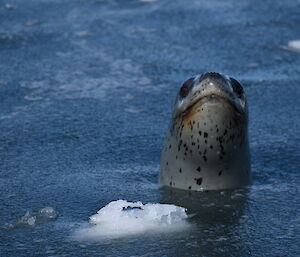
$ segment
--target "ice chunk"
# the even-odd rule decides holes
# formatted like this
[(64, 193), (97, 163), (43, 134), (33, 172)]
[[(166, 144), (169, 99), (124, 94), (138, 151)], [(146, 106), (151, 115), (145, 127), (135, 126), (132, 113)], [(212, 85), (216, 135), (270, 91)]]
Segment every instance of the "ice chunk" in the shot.
[(75, 232), (75, 239), (82, 240), (96, 240), (107, 237), (120, 237), (148, 232), (160, 233), (161, 232), (169, 232), (187, 229), (189, 226), (187, 219), (186, 209), (178, 206), (166, 204), (144, 204), (140, 202), (130, 202), (123, 200), (119, 200), (111, 202), (97, 212), (97, 214), (91, 216), (89, 220), (90, 224), (88, 228), (82, 228)]
[(16, 221), (10, 224), (5, 225), (4, 228), (9, 230), (12, 229), (22, 227), (33, 227), (39, 224), (47, 222), (56, 219), (58, 216), (58, 212), (55, 211), (54, 208), (50, 207), (46, 207), (41, 209), (32, 211), (33, 212), (27, 211), (25, 215), (20, 218)]
[(39, 216), (44, 218), (47, 219), (53, 219), (57, 218), (58, 214), (54, 209), (53, 207), (47, 207), (40, 209), (38, 212)]
[(31, 215), (29, 212), (30, 211), (27, 211), (24, 216), (23, 216), (17, 221), (15, 225), (25, 225), (34, 226), (36, 221), (36, 217)]
[(36, 222), (36, 216), (31, 216), (33, 217), (29, 217), (27, 221), (27, 224), (30, 226), (34, 226)]
[(9, 3), (6, 3), (4, 6), (5, 9), (10, 10), (14, 10), (16, 7)]
[(139, 0), (142, 2), (149, 3), (157, 1), (158, 0)]
[(300, 40), (291, 40), (293, 41), (289, 41), (287, 47), (287, 49), (293, 51), (300, 52)]

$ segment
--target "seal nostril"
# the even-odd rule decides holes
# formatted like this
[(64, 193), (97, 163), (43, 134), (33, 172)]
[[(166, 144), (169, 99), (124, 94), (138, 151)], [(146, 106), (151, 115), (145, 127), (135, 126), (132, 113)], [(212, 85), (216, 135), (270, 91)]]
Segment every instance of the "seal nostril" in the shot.
[(201, 74), (200, 81), (208, 78), (213, 79), (223, 79), (223, 76), (220, 74), (216, 72), (208, 72), (204, 74), (202, 76)]

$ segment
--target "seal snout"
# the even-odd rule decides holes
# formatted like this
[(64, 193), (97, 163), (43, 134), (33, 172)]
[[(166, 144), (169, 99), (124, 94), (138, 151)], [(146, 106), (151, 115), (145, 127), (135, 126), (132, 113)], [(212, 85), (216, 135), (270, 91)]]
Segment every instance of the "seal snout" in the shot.
[(198, 80), (198, 83), (202, 83), (208, 82), (208, 83), (210, 82), (214, 84), (219, 87), (221, 86), (224, 87), (226, 85), (228, 85), (228, 79), (223, 75), (219, 73), (215, 72), (208, 72), (201, 75)]
[(175, 105), (174, 112), (174, 117), (183, 114), (190, 113), (192, 109), (201, 105), (207, 104), (212, 105), (229, 105), (233, 107), (235, 111), (239, 114), (243, 114), (245, 110), (246, 106), (246, 100), (244, 96), (243, 88), (240, 83), (236, 80), (228, 76), (215, 72), (208, 72), (191, 78), (190, 78), (184, 82), (178, 94)]
[(220, 79), (224, 79), (224, 78), (220, 73), (214, 72), (208, 72), (203, 74), (202, 74), (199, 79), (199, 81), (201, 81), (209, 78), (210, 79), (216, 80)]

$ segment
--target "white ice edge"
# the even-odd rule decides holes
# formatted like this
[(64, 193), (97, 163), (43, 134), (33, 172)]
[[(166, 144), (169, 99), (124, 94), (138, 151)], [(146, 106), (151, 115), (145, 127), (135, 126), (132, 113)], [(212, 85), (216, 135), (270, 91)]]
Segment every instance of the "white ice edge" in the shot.
[(190, 226), (186, 219), (187, 219), (186, 209), (178, 206), (166, 204), (157, 204), (159, 203), (151, 204), (144, 204), (140, 202), (130, 202), (123, 200), (119, 200), (111, 202), (97, 212), (97, 214), (90, 216), (89, 223), (75, 231), (72, 239), (79, 240), (91, 240), (93, 241), (106, 238), (116, 238), (147, 233), (166, 233), (180, 231), (187, 229)]
[(300, 52), (300, 40), (292, 40), (288, 42), (287, 46), (282, 47), (284, 48), (284, 49), (296, 52)]

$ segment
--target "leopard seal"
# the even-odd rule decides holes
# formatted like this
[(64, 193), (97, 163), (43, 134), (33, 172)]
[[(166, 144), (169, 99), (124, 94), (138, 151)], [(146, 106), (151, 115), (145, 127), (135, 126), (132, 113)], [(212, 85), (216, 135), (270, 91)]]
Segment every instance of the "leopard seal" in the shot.
[(208, 72), (186, 80), (179, 91), (174, 105), (172, 118), (169, 130), (167, 134), (161, 157), (159, 179), (159, 183), (167, 186), (181, 189), (198, 191), (230, 189), (245, 186), (251, 183), (250, 164), (250, 155), (248, 139), (248, 111), (247, 102), (242, 85), (236, 79), (214, 72)]

